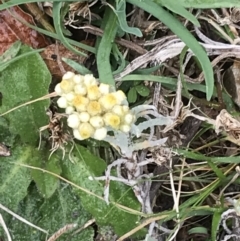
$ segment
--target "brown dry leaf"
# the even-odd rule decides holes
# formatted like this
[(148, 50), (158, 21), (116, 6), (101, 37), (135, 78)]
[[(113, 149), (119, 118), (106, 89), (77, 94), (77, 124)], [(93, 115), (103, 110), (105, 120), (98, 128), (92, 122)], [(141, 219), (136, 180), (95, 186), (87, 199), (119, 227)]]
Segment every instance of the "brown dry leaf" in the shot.
[[(70, 71), (74, 72), (75, 70), (73, 69), (64, 62), (60, 60), (62, 57), (73, 60), (80, 64), (84, 64), (88, 57), (77, 55), (68, 50), (66, 47), (60, 44), (59, 45), (53, 44), (45, 48), (45, 49), (41, 54), (42, 57), (49, 69), (52, 75), (56, 78), (61, 78), (64, 73), (63, 74), (61, 70), (63, 66), (65, 72), (66, 71)], [(80, 42), (88, 45), (91, 46), (95, 45), (93, 40), (88, 40), (86, 41), (85, 41)], [(78, 48), (78, 50), (82, 52), (87, 53), (87, 52), (83, 50)]]
[(223, 130), (237, 141), (239, 141), (240, 139), (240, 122), (227, 112), (227, 110), (223, 109), (219, 114), (216, 119), (216, 122), (215, 127), (216, 133), (218, 133), (222, 130)]
[(21, 19), (22, 19), (30, 24), (35, 25), (34, 21), (31, 15), (30, 15), (26, 13), (20, 8), (16, 6), (17, 7), (12, 7), (8, 10), (10, 10), (12, 14), (7, 10), (0, 11), (0, 55), (4, 53), (10, 46), (11, 45), (18, 40), (19, 40), (35, 49), (42, 48), (48, 45), (48, 42), (43, 35), (32, 29), (28, 27), (19, 21), (13, 16), (16, 16)]

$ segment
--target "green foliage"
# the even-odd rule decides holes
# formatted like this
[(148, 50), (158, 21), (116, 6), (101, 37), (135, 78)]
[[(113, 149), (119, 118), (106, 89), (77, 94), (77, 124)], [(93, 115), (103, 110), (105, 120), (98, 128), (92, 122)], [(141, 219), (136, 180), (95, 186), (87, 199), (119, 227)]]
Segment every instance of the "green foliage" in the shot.
[(134, 103), (137, 101), (138, 95), (137, 95), (138, 93), (141, 97), (145, 97), (149, 96), (150, 92), (150, 89), (142, 83), (140, 82), (135, 82), (131, 88), (130, 86), (129, 92), (128, 90), (127, 96), (129, 103)]
[[(32, 169), (31, 172), (32, 179), (34, 180), (41, 195), (45, 198), (50, 198), (58, 187), (59, 185), (59, 179), (48, 173), (42, 172), (41, 171)], [(35, 157), (39, 157), (38, 158), (34, 158), (29, 160), (30, 164), (35, 167), (41, 168), (44, 170), (46, 170), (55, 174), (60, 175), (61, 173), (60, 163), (61, 157), (55, 153), (54, 152), (48, 160), (49, 153), (46, 153), (46, 150), (43, 151), (39, 151), (37, 152)]]
[[(98, 224), (103, 225), (109, 225), (113, 226), (114, 230), (118, 235), (122, 235), (135, 227), (140, 217), (134, 214), (129, 213), (118, 208), (112, 204), (107, 205), (105, 201), (101, 198), (104, 190), (104, 183), (96, 180), (89, 180), (89, 177), (102, 176), (106, 168), (106, 163), (101, 159), (91, 154), (88, 150), (81, 146), (77, 145), (76, 146), (70, 155), (71, 155), (74, 162), (73, 164), (67, 157), (62, 164), (63, 176), (72, 182), (73, 182), (85, 190), (76, 189), (76, 193), (78, 194), (85, 209), (95, 217)], [(120, 183), (111, 181), (110, 186), (110, 201), (115, 202), (128, 207), (134, 210), (140, 210), (140, 205), (136, 199), (131, 189)]]
[[(45, 64), (39, 54), (34, 54), (17, 61), (8, 66), (5, 70), (1, 72), (0, 81), (0, 88), (3, 95), (2, 102), (2, 106), (0, 106), (0, 113), (3, 113), (15, 107), (31, 100), (36, 99), (45, 95), (48, 94), (48, 89), (51, 78), (50, 74)], [(46, 101), (37, 102), (30, 105), (19, 108), (12, 112), (4, 116), (9, 123), (10, 132), (14, 135), (20, 135), (22, 141), (28, 143), (35, 143), (36, 145), (39, 136), (38, 129), (43, 126), (49, 121), (45, 113), (45, 112), (49, 105), (49, 100), (44, 100)], [(32, 50), (26, 46), (21, 46), (20, 54), (31, 52)]]

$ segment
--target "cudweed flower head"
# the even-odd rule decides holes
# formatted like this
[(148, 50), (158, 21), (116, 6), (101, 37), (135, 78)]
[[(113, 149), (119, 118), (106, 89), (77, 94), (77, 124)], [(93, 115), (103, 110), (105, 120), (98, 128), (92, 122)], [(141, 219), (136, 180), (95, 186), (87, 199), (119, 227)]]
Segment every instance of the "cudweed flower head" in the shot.
[(129, 113), (127, 113), (124, 117), (124, 122), (127, 124), (132, 124), (134, 122), (134, 118), (133, 114)]
[(72, 105), (79, 111), (86, 111), (86, 107), (89, 102), (89, 100), (85, 97), (84, 97), (81, 95), (77, 94), (76, 96), (75, 94), (74, 100), (73, 98)]
[(123, 91), (119, 90), (114, 93), (114, 94), (117, 100), (118, 104), (122, 104), (123, 101), (126, 100), (126, 96)]
[(123, 116), (124, 115), (123, 106), (117, 105), (116, 105), (112, 108), (112, 112), (117, 115), (119, 116)]
[(73, 72), (67, 71), (69, 72), (67, 72), (63, 75), (62, 80), (72, 80), (75, 75)]
[(89, 86), (87, 89), (87, 96), (89, 99), (90, 100), (95, 100), (99, 99), (100, 95), (101, 97), (101, 92), (99, 91), (99, 87), (96, 85), (91, 85), (93, 86)]
[(90, 101), (88, 105), (87, 106), (87, 112), (92, 116), (98, 115), (101, 114), (102, 110), (101, 105), (100, 106), (99, 102), (95, 101)]
[(80, 124), (78, 129), (79, 131), (80, 136), (84, 139), (86, 139), (90, 137), (94, 134), (95, 130), (91, 124), (87, 123), (84, 123)]
[(131, 129), (130, 125), (125, 124), (120, 126), (120, 130), (125, 133), (129, 133)]
[(69, 102), (73, 101), (74, 97), (75, 97), (75, 93), (71, 91), (71, 92), (68, 93), (63, 95), (67, 100)]
[(61, 95), (63, 92), (61, 88), (60, 83), (56, 85), (54, 91), (55, 89), (55, 92), (59, 95)]
[(104, 116), (104, 121), (106, 125), (110, 126), (115, 129), (118, 129), (121, 121), (120, 122), (120, 117), (118, 115), (111, 113), (106, 113)]
[(67, 106), (65, 110), (65, 112), (68, 116), (69, 115), (73, 113), (74, 113), (75, 109), (73, 106)]
[(117, 98), (116, 97), (113, 93), (110, 93), (100, 98), (99, 101), (102, 106), (105, 110), (111, 110), (118, 102)]
[(89, 122), (90, 122), (91, 125), (95, 128), (100, 128), (104, 126), (104, 121), (102, 117), (100, 116), (94, 116), (92, 117), (91, 117)]

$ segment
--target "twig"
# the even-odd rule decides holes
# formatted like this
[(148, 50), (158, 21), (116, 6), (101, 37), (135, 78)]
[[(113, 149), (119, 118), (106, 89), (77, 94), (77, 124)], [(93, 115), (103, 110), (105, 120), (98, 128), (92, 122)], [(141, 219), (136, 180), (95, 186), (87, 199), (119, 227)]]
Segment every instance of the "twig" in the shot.
[(62, 228), (60, 229), (51, 236), (47, 241), (54, 241), (58, 239), (61, 235), (74, 228), (78, 225), (76, 224), (68, 224), (66, 225)]
[(4, 221), (1, 214), (0, 215), (0, 223), (2, 226), (7, 236), (8, 241), (12, 241), (10, 234)]

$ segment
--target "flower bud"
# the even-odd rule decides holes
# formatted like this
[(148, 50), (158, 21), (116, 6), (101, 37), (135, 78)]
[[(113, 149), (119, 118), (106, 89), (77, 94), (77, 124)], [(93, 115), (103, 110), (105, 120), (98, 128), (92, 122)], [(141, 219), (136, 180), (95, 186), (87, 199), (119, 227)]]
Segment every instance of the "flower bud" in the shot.
[(107, 84), (101, 83), (99, 86), (99, 90), (101, 94), (105, 95), (109, 93), (110, 91), (110, 86)]
[(88, 122), (90, 118), (90, 116), (88, 112), (81, 112), (79, 115), (80, 121), (86, 123), (84, 122)]
[(62, 94), (62, 90), (60, 86), (60, 83), (58, 83), (55, 87), (55, 89), (54, 89), (57, 94), (60, 95)]
[(78, 113), (74, 113), (70, 115), (69, 116), (67, 120), (68, 126), (74, 129), (78, 128), (80, 123), (80, 119)]
[(68, 104), (67, 99), (66, 98), (62, 96), (63, 97), (60, 97), (57, 101), (57, 105), (61, 108), (67, 108)]
[(121, 104), (125, 99), (126, 101), (126, 96), (123, 91), (119, 90), (117, 92), (113, 93), (115, 96), (118, 102), (118, 104)]
[(62, 92), (67, 93), (73, 90), (74, 84), (72, 81), (73, 80), (67, 80), (63, 79), (60, 83), (60, 85)]
[(85, 88), (84, 84), (83, 84), (79, 83), (81, 84), (76, 84), (74, 87), (74, 91), (76, 94), (85, 95), (86, 95), (87, 91), (86, 86)]
[(84, 79), (84, 76), (83, 76), (79, 74), (75, 75), (74, 74), (73, 81), (75, 84), (83, 83)]
[(72, 72), (69, 71), (67, 72), (63, 75), (62, 80), (67, 80), (71, 79), (76, 75)]
[(78, 129), (81, 137), (84, 139), (86, 139), (92, 136), (95, 130), (89, 123), (81, 123)]
[(67, 106), (65, 110), (65, 113), (68, 115), (72, 114), (75, 110), (76, 109), (72, 106)]
[(79, 140), (83, 140), (84, 139), (80, 134), (79, 130), (77, 129), (73, 129), (73, 134), (75, 138)]
[(99, 128), (103, 127), (104, 123), (103, 118), (99, 116), (94, 116), (92, 117), (91, 117), (89, 122), (90, 122), (91, 125), (95, 128)]
[(131, 124), (134, 120), (134, 116), (130, 113), (129, 113), (127, 114), (126, 114), (124, 118), (124, 122), (127, 124)]
[(64, 95), (68, 102), (74, 101), (73, 100), (75, 96), (74, 92), (70, 92)]
[(123, 107), (119, 105), (115, 105), (112, 110), (113, 113), (119, 116), (123, 116), (124, 114)]
[(128, 133), (130, 130), (130, 126), (126, 124), (120, 126), (120, 130), (125, 133)]
[(93, 135), (93, 138), (97, 140), (102, 140), (106, 137), (107, 133), (107, 129), (103, 127), (102, 128), (96, 129)]
[(92, 74), (88, 74), (84, 76), (84, 83), (87, 87), (93, 85), (97, 85), (97, 81), (96, 80)]

